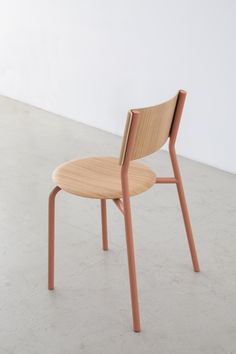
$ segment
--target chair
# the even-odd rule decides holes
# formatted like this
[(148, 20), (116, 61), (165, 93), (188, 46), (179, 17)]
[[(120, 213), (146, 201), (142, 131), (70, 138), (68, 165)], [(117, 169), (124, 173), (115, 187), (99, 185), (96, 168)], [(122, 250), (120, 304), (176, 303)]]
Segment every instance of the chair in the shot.
[[(70, 161), (59, 166), (53, 173), (53, 179), (56, 184), (49, 197), (49, 253), (48, 286), (50, 290), (54, 289), (54, 222), (55, 196), (61, 190), (83, 197), (101, 199), (101, 213), (103, 250), (108, 250), (106, 199), (112, 199), (124, 216), (128, 261), (133, 323), (134, 332), (141, 332), (135, 263), (134, 246), (132, 229), (130, 197), (142, 193), (157, 183), (172, 183), (176, 184), (186, 230), (194, 271), (199, 273), (199, 267), (188, 211), (184, 193), (183, 186), (175, 150), (175, 144), (186, 95), (186, 91), (180, 90), (177, 95), (168, 101), (156, 106), (128, 111), (128, 115), (119, 159), (112, 157), (93, 157)], [(169, 137), (169, 151), (175, 177), (157, 177), (153, 171), (143, 164), (132, 161), (153, 153), (161, 148)]]

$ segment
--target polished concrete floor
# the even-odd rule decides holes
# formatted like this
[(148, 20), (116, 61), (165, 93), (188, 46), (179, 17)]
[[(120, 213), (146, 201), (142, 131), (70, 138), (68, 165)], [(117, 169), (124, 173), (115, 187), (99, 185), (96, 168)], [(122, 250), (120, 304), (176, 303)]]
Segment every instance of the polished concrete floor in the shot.
[[(171, 185), (155, 186), (143, 195), (132, 198), (133, 216), (142, 327), (142, 333), (136, 334), (132, 331), (128, 276), (124, 229), (122, 215), (112, 202), (108, 202), (109, 232), (109, 252), (101, 251), (100, 201), (80, 198), (61, 192), (57, 199), (56, 252), (56, 290), (49, 292), (47, 288), (47, 197), (52, 187), (51, 172), (59, 164), (70, 159), (96, 155), (118, 155), (121, 139), (116, 136), (6, 98), (0, 97), (0, 278), (0, 354), (155, 354), (236, 354), (236, 176), (180, 157), (180, 163), (202, 272), (197, 274), (193, 272), (175, 186)], [(159, 176), (171, 173), (167, 152), (160, 152), (145, 160)]]

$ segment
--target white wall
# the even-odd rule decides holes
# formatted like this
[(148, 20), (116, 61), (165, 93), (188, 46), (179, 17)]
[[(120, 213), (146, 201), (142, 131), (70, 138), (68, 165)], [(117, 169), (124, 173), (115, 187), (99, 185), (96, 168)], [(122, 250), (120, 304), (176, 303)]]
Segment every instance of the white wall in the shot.
[(155, 104), (175, 94), (177, 89), (185, 88), (189, 93), (177, 147), (181, 155), (236, 173), (236, 76), (235, 72), (236, 60), (236, 2), (228, 0), (115, 0), (36, 0), (0, 0), (0, 93), (117, 134), (122, 134), (128, 108)]

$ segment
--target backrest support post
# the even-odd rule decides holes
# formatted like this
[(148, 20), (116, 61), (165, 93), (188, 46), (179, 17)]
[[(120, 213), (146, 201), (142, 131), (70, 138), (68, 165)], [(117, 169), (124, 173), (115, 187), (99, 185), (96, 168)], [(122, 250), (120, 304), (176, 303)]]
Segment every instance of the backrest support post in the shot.
[(135, 141), (138, 125), (139, 116), (139, 112), (135, 110), (132, 110), (131, 113), (131, 121), (129, 133), (125, 151), (123, 163), (121, 169), (121, 177), (123, 180), (123, 177), (127, 176), (128, 172), (129, 164), (131, 159), (132, 151)]
[(174, 115), (172, 124), (170, 132), (169, 149), (171, 151), (173, 151), (175, 148), (175, 144), (178, 131), (182, 114), (187, 92), (183, 90), (180, 90), (178, 96), (177, 102)]

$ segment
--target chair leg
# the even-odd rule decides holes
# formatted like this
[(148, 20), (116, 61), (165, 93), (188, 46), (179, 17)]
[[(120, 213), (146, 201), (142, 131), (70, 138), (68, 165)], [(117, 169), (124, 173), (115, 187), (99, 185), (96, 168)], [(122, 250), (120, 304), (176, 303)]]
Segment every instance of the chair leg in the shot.
[(134, 250), (134, 246), (132, 229), (132, 225), (131, 212), (129, 195), (125, 193), (123, 196), (124, 214), (125, 225), (126, 235), (127, 251), (128, 259), (129, 275), (130, 283), (131, 301), (132, 305), (133, 323), (133, 328), (135, 332), (141, 332), (139, 310), (138, 295), (136, 275), (135, 257)]
[(101, 212), (102, 230), (102, 235), (103, 251), (108, 250), (108, 245), (107, 228), (107, 220), (106, 203), (106, 199), (101, 199)]
[(200, 271), (197, 254), (194, 241), (191, 224), (186, 201), (183, 186), (182, 180), (175, 151), (170, 151), (171, 158), (175, 177), (177, 179), (177, 183), (176, 184), (180, 202), (183, 217), (189, 246), (192, 260), (193, 266), (195, 272), (199, 272)]
[(61, 189), (60, 187), (56, 186), (52, 191), (49, 196), (48, 213), (48, 289), (53, 291), (54, 287), (54, 238), (54, 234), (55, 226), (54, 228), (55, 222), (55, 199), (56, 195)]
[(197, 255), (193, 236), (191, 224), (186, 201), (182, 182), (181, 180), (178, 180), (177, 184), (177, 188), (181, 207), (183, 217), (185, 225), (186, 232), (188, 240), (191, 256), (194, 269), (195, 272), (199, 272), (200, 270)]

